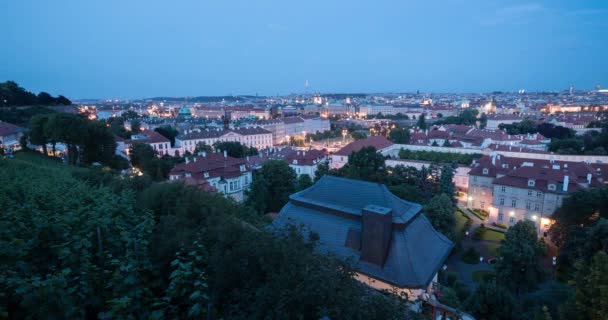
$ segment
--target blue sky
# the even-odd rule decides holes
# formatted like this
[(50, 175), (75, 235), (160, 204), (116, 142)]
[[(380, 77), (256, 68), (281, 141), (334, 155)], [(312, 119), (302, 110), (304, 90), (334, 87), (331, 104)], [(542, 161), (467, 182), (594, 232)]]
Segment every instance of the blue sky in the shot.
[(52, 0), (0, 0), (0, 81), (15, 80), (27, 89), (65, 95), (71, 98), (137, 98), (141, 97), (246, 94), (272, 95), (304, 92), (304, 82), (309, 79), (311, 91), (330, 92), (376, 92), (399, 91), (446, 92), (485, 92), (495, 90), (563, 90), (571, 83), (578, 89), (591, 89), (597, 82), (608, 88), (608, 1), (577, 1), (563, 0), (529, 1), (456, 0), (346, 1), (316, 0), (297, 1), (279, 0)]

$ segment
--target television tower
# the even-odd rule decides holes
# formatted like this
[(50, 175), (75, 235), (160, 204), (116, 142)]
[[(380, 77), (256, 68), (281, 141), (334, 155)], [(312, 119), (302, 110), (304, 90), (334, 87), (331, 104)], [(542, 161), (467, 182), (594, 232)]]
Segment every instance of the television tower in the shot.
[(307, 79), (305, 82), (305, 94), (308, 94), (309, 85), (309, 81)]
[(572, 95), (573, 95), (574, 91), (574, 87), (573, 84), (570, 84), (569, 90), (569, 94)]

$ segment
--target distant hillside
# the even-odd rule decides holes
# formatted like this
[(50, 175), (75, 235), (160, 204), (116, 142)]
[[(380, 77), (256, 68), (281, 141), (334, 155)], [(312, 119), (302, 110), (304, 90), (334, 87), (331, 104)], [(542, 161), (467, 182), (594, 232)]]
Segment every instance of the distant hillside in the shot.
[(13, 81), (7, 81), (0, 84), (0, 107), (13, 106), (42, 106), (65, 105), (70, 105), (73, 103), (68, 99), (61, 95), (54, 97), (45, 92), (41, 92), (37, 95), (26, 90)]
[(241, 100), (245, 98), (265, 98), (261, 96), (242, 95), (240, 96), (210, 96), (188, 97), (159, 97), (151, 98), (151, 100), (156, 101), (173, 101), (196, 102), (207, 103), (212, 102), (220, 102), (223, 100), (227, 102), (234, 102), (238, 100)]

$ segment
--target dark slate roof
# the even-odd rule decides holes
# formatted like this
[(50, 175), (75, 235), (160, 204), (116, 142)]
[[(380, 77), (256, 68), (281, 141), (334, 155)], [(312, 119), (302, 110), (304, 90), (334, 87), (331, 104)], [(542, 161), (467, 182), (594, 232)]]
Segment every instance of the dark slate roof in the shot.
[[(304, 232), (311, 230), (319, 234), (318, 250), (325, 253), (331, 253), (343, 258), (353, 257), (358, 263), (358, 271), (369, 276), (403, 288), (426, 288), (447, 258), (453, 246), (452, 242), (434, 229), (426, 217), (421, 214), (421, 205), (402, 200), (390, 193), (384, 185), (329, 176), (325, 176), (312, 187), (293, 195), (273, 223), (274, 227), (281, 228), (288, 224), (304, 225)], [(390, 208), (393, 212), (391, 238), (387, 256), (382, 266), (360, 260), (362, 252), (351, 244), (347, 245), (350, 233), (360, 233), (362, 228), (361, 210), (369, 204)]]
[(291, 200), (334, 209), (344, 213), (351, 214), (355, 216), (361, 216), (361, 210), (366, 206), (372, 204), (394, 209), (393, 210), (393, 223), (397, 223), (402, 224), (406, 223), (421, 210), (421, 205), (405, 201), (392, 194), (385, 185), (358, 180), (354, 180), (331, 176), (324, 176), (319, 182), (309, 188), (290, 196)]

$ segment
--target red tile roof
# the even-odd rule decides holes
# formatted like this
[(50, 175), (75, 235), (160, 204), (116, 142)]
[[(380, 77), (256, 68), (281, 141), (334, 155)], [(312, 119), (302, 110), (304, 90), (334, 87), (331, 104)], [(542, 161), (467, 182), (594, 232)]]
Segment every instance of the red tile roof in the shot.
[(143, 136), (145, 138), (137, 139), (128, 139), (124, 141), (126, 145), (130, 145), (136, 143), (158, 143), (169, 142), (171, 141), (159, 133), (155, 131), (149, 130), (143, 130), (139, 135)]
[(20, 132), (24, 131), (24, 128), (15, 125), (7, 122), (0, 121), (0, 136), (6, 136)]
[(369, 146), (373, 147), (377, 150), (384, 149), (394, 144), (383, 136), (373, 136), (368, 138), (355, 141), (350, 143), (335, 153), (337, 155), (349, 156), (352, 152), (356, 152), (360, 150), (365, 147), (369, 147)]

